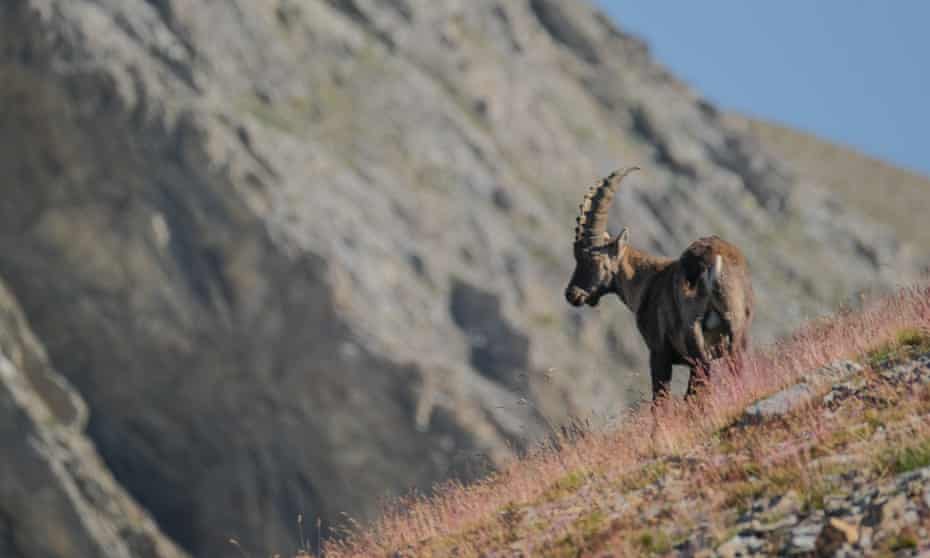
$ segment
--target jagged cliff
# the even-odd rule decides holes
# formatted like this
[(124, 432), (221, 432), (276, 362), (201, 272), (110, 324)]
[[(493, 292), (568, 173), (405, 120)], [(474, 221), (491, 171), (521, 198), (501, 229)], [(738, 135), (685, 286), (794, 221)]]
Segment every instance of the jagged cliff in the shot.
[(311, 0), (196, 2), (192, 0), (11, 0), (0, 6), (0, 274), (9, 285), (54, 364), (90, 407), (87, 432), (114, 476), (178, 544), (199, 557), (225, 552), (230, 535), (260, 553), (294, 548), (297, 514), (338, 522), (341, 513), (368, 518), (379, 498), (448, 478), (481, 474), (516, 448), (572, 416), (611, 414), (638, 400), (647, 387), (643, 350), (629, 316), (614, 303), (578, 312), (563, 303), (562, 290), (571, 269), (571, 234), (576, 205), (588, 184), (617, 165), (637, 162), (648, 170), (618, 195), (611, 223), (630, 226), (633, 244), (673, 256), (698, 235), (717, 233), (738, 243), (749, 256), (759, 301), (756, 337), (765, 340), (862, 288), (894, 284), (922, 265), (888, 229), (830, 199), (653, 61), (644, 45), (580, 1)]
[(0, 555), (6, 558), (102, 556), (125, 558), (181, 558), (186, 555), (161, 533), (147, 513), (137, 505), (107, 470), (92, 444), (83, 434), (87, 418), (87, 406), (70, 385), (50, 367), (44, 350), (31, 331), (21, 311), (4, 286), (0, 284), (0, 447), (3, 451), (0, 472)]

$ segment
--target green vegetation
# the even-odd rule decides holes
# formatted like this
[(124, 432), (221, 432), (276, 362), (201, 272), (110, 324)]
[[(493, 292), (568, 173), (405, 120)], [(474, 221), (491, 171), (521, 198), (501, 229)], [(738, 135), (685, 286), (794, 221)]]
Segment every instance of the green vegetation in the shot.
[(589, 538), (601, 531), (606, 524), (606, 516), (601, 510), (594, 510), (594, 511), (576, 520), (574, 525), (578, 533), (584, 538)]
[(637, 538), (637, 542), (644, 552), (651, 554), (660, 555), (665, 554), (671, 551), (673, 547), (673, 542), (670, 536), (660, 529), (656, 531), (649, 531), (641, 533)]
[(555, 482), (543, 495), (543, 500), (554, 500), (577, 491), (586, 481), (587, 475), (580, 471), (575, 471), (563, 477)]
[(502, 538), (504, 543), (511, 543), (519, 539), (518, 527), (524, 518), (526, 514), (525, 510), (521, 508), (514, 502), (510, 502), (498, 513), (499, 521), (503, 528), (503, 534)]
[(930, 351), (930, 332), (913, 328), (907, 328), (898, 333), (893, 339), (879, 346), (866, 354), (866, 363), (874, 369), (890, 361), (895, 360)]
[(569, 558), (583, 555), (587, 551), (596, 546), (601, 534), (609, 527), (606, 515), (601, 511), (596, 509), (591, 512), (576, 519), (572, 524), (568, 534), (558, 539), (553, 548), (546, 549), (542, 554), (548, 556)]
[(878, 410), (874, 409), (868, 409), (865, 413), (864, 418), (869, 429), (873, 432), (885, 426), (885, 424)]
[(766, 488), (766, 484), (759, 481), (739, 481), (728, 484), (725, 488), (727, 496), (724, 502), (725, 507), (736, 508), (737, 512), (742, 513), (747, 510), (753, 500), (765, 494)]
[(886, 465), (896, 474), (903, 473), (930, 466), (930, 438), (917, 445), (896, 450), (888, 457)]
[(915, 550), (918, 548), (919, 542), (917, 535), (908, 529), (896, 535), (889, 540), (887, 546), (891, 552), (898, 552), (904, 550)]
[(820, 510), (824, 509), (826, 497), (832, 492), (834, 488), (832, 483), (818, 480), (804, 490), (802, 494), (802, 506), (804, 511), (809, 512), (816, 510)]
[(830, 451), (866, 440), (873, 434), (875, 429), (873, 425), (869, 424), (856, 424), (848, 427), (834, 431), (830, 436), (827, 445), (827, 450)]
[(930, 350), (930, 332), (929, 332), (908, 328), (899, 333), (897, 340), (902, 347), (907, 347), (921, 351), (926, 350)]
[(638, 490), (650, 485), (666, 475), (669, 471), (669, 467), (664, 461), (656, 461), (645, 465), (635, 474), (624, 478), (621, 482), (622, 489), (627, 491)]

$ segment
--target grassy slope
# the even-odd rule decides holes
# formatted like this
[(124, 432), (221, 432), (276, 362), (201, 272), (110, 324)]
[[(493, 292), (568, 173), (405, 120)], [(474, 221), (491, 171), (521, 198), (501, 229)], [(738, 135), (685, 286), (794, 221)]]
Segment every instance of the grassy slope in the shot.
[(837, 145), (808, 134), (772, 123), (736, 115), (728, 115), (727, 119), (732, 125), (746, 129), (759, 140), (767, 151), (785, 160), (802, 176), (817, 183), (836, 194), (839, 202), (849, 204), (863, 214), (893, 227), (900, 239), (921, 246), (930, 245), (930, 227), (925, 227), (926, 207), (930, 207), (930, 178), (894, 166), (851, 149)]
[(781, 421), (745, 426), (737, 422), (748, 403), (795, 382), (808, 372), (840, 358), (855, 358), (873, 368), (889, 358), (930, 349), (930, 286), (925, 285), (876, 301), (857, 312), (844, 311), (806, 326), (793, 336), (752, 355), (739, 381), (732, 381), (723, 369), (717, 372), (718, 381), (704, 397), (699, 408), (675, 401), (653, 415), (648, 409), (633, 412), (615, 429), (566, 439), (515, 462), (493, 477), (466, 488), (452, 484), (438, 489), (435, 496), (413, 498), (386, 512), (377, 524), (351, 533), (345, 541), (328, 545), (327, 557), (368, 556), (464, 556), (497, 555), (593, 556), (608, 548), (616, 555), (661, 554), (693, 533), (698, 524), (713, 545), (730, 538), (739, 513), (757, 497), (797, 490), (802, 508), (818, 507), (835, 487), (837, 475), (850, 468), (874, 482), (930, 461), (930, 388), (892, 388), (869, 369), (864, 373), (866, 387), (860, 396), (845, 399), (839, 406), (814, 405)]

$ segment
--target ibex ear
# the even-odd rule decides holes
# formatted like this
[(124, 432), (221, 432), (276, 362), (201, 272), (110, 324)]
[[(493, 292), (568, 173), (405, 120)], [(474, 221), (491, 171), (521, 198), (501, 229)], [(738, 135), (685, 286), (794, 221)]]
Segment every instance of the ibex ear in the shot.
[(629, 232), (627, 228), (624, 228), (618, 235), (611, 240), (608, 241), (608, 245), (611, 252), (616, 256), (621, 255), (629, 240)]
[(621, 232), (617, 235), (613, 242), (619, 246), (627, 244), (629, 241), (629, 231), (627, 228), (623, 228)]

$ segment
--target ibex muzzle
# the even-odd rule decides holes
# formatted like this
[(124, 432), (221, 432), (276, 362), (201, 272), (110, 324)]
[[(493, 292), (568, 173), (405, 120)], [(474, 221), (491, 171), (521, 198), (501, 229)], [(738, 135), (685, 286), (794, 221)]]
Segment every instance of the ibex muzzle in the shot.
[(673, 365), (679, 364), (691, 366), (688, 392), (690, 396), (713, 359), (728, 355), (739, 357), (748, 345), (748, 332), (752, 317), (753, 295), (748, 267), (744, 257), (736, 247), (715, 236), (703, 238), (693, 242), (677, 260), (655, 256), (631, 247), (629, 243), (629, 231), (625, 228), (613, 239), (606, 231), (608, 211), (617, 188), (625, 177), (639, 167), (630, 167), (613, 173), (588, 191), (582, 202), (575, 232), (574, 249), (576, 267), (565, 293), (566, 300), (573, 306), (596, 306), (603, 295), (614, 293), (635, 313), (638, 328), (649, 349), (654, 399), (667, 394)]

